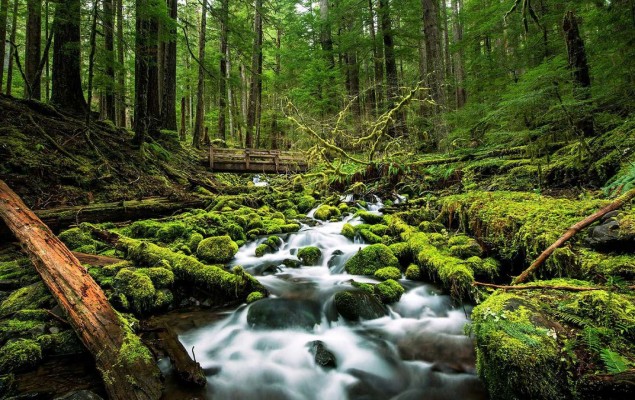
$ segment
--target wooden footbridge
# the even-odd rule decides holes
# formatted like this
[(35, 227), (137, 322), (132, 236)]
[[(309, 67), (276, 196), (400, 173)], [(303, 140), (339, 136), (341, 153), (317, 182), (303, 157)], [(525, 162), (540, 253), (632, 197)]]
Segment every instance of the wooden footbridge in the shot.
[(248, 149), (237, 149), (215, 148), (210, 146), (208, 158), (209, 167), (212, 172), (256, 173), (290, 173), (303, 172), (307, 170), (308, 164), (305, 157), (302, 153), (276, 150)]

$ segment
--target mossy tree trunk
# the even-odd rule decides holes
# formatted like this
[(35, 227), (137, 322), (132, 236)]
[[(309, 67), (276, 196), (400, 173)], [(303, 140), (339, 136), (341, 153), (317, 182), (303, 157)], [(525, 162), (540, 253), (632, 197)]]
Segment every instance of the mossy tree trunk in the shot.
[(124, 323), (109, 303), (101, 289), (71, 252), (41, 221), (4, 182), (0, 180), (0, 216), (21, 244), (33, 263), (38, 273), (66, 315), (69, 322), (82, 342), (95, 358), (96, 365), (101, 374), (109, 399), (160, 399), (162, 388), (159, 371), (148, 350), (140, 344), (139, 340)]

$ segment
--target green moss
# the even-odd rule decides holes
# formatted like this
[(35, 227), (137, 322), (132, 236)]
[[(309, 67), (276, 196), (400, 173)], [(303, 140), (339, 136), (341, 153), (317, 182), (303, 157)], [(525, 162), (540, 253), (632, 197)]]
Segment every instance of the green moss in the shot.
[(230, 261), (238, 251), (238, 245), (228, 236), (218, 236), (204, 239), (199, 244), (197, 248), (197, 257), (203, 261), (211, 263), (224, 263)]
[(251, 292), (247, 297), (246, 302), (249, 304), (264, 298), (266, 296), (261, 292), (257, 291), (255, 292)]
[(95, 242), (92, 238), (90, 234), (84, 231), (78, 227), (66, 230), (59, 235), (59, 239), (66, 244), (67, 247), (72, 250), (75, 250), (85, 246), (94, 246)]
[(379, 279), (382, 280), (397, 280), (401, 278), (401, 272), (398, 268), (392, 267), (385, 267), (375, 271), (374, 276)]
[(174, 282), (174, 273), (169, 269), (161, 267), (154, 267), (150, 268), (146, 268), (138, 269), (136, 272), (140, 273), (149, 277), (151, 280), (155, 288), (164, 288), (171, 287)]
[(412, 255), (410, 247), (407, 242), (397, 242), (399, 243), (394, 243), (388, 246), (390, 249), (397, 258), (398, 258), (400, 265), (405, 267), (412, 259)]
[(458, 258), (467, 259), (474, 256), (481, 256), (483, 252), (481, 247), (476, 240), (470, 238), (462, 235), (458, 235), (450, 238), (448, 242), (449, 250), (450, 254)]
[(628, 254), (605, 254), (582, 248), (578, 252), (580, 263), (580, 269), (582, 272), (582, 277), (586, 277), (603, 276), (603, 277), (616, 276), (631, 280), (635, 280), (635, 257)]
[(181, 222), (170, 222), (165, 224), (156, 232), (156, 237), (160, 242), (165, 243), (170, 243), (174, 241), (187, 235), (189, 231), (185, 224)]
[(156, 290), (149, 276), (139, 272), (126, 269), (122, 269), (115, 277), (114, 282), (115, 289), (124, 295), (129, 302), (131, 310), (138, 314), (146, 314), (152, 311), (155, 301)]
[(258, 245), (255, 250), (255, 253), (256, 257), (261, 257), (268, 253), (272, 253), (272, 249), (265, 243), (262, 244)]
[(368, 229), (360, 229), (359, 232), (360, 235), (366, 242), (371, 244), (382, 243), (382, 237), (375, 234)]
[(0, 344), (12, 339), (25, 338), (34, 339), (45, 331), (46, 327), (45, 321), (35, 320), (25, 320), (14, 318), (9, 319), (0, 320)]
[(475, 276), (484, 277), (490, 279), (492, 279), (499, 274), (500, 268), (500, 263), (496, 260), (492, 258), (487, 258), (483, 259), (477, 256), (473, 256), (464, 261), (473, 271)]
[(19, 289), (11, 293), (0, 305), (0, 317), (8, 315), (24, 309), (33, 309), (44, 308), (52, 304), (53, 300), (44, 284), (42, 282), (38, 282)]
[(357, 254), (350, 258), (345, 265), (345, 269), (349, 274), (358, 275), (370, 275), (374, 274), (376, 270), (386, 267), (399, 267), (399, 262), (390, 249), (385, 244), (374, 244), (361, 249)]
[(22, 371), (34, 367), (42, 358), (42, 351), (40, 346), (36, 341), (27, 339), (23, 339), (6, 343), (0, 350), (0, 374)]
[(316, 202), (315, 198), (309, 195), (305, 195), (300, 197), (297, 201), (297, 206), (298, 212), (302, 213), (306, 213), (309, 211), (314, 207)]
[(319, 261), (322, 254), (321, 250), (317, 247), (312, 246), (308, 247), (305, 247), (298, 250), (297, 256), (301, 261), (303, 265), (308, 266), (317, 265)]
[(415, 281), (419, 281), (423, 280), (423, 276), (421, 272), (421, 270), (419, 266), (415, 264), (410, 264), (406, 270), (405, 275), (407, 279)]
[(345, 223), (342, 228), (341, 234), (351, 240), (354, 240), (356, 234), (356, 230), (355, 229), (351, 224)]
[(546, 321), (538, 311), (538, 306), (528, 299), (514, 294), (497, 292), (475, 308), (472, 314), (477, 353), (477, 367), (479, 375), (484, 381), (492, 399), (523, 399), (530, 398), (551, 399), (572, 398), (571, 388), (567, 381), (567, 374), (562, 370), (564, 365), (556, 340), (558, 332), (537, 321)]
[(385, 218), (389, 219), (388, 227), (390, 232), (395, 236), (399, 236), (402, 241), (408, 241), (412, 235), (416, 232), (415, 228), (409, 225), (401, 218), (397, 215), (393, 215)]
[(246, 236), (244, 231), (242, 227), (237, 224), (233, 223), (230, 223), (224, 227), (225, 233), (230, 236), (233, 240), (245, 240)]
[(384, 217), (381, 215), (379, 215), (365, 211), (361, 210), (356, 213), (356, 216), (360, 217), (364, 222), (365, 223), (373, 225), (374, 224), (382, 224), (384, 221)]
[(162, 224), (154, 220), (139, 220), (141, 221), (136, 221), (127, 227), (126, 231), (129, 232), (130, 236), (134, 238), (154, 238), (162, 227)]
[(80, 354), (84, 352), (84, 347), (73, 330), (66, 330), (58, 333), (41, 335), (37, 338), (37, 342), (41, 347), (43, 354), (50, 355), (61, 355)]
[(345, 203), (340, 203), (338, 206), (338, 208), (342, 214), (348, 213), (349, 210), (349, 206)]
[(384, 304), (388, 304), (397, 302), (401, 297), (405, 291), (405, 290), (399, 283), (392, 279), (389, 279), (374, 286), (374, 290), (375, 294)]
[(356, 281), (352, 281), (351, 283), (353, 287), (357, 288), (370, 294), (374, 294), (374, 286), (373, 284), (357, 282)]
[(328, 205), (322, 205), (314, 212), (314, 217), (319, 220), (326, 221), (330, 220), (334, 218), (340, 217), (341, 213), (339, 209), (336, 207)]
[(277, 236), (273, 235), (275, 236), (270, 236), (265, 242), (272, 250), (277, 251), (282, 244), (283, 242), (281, 238)]
[(429, 232), (427, 233), (436, 232), (441, 232), (445, 230), (445, 228), (443, 224), (436, 222), (427, 221), (423, 221), (418, 225), (418, 229), (422, 232)]

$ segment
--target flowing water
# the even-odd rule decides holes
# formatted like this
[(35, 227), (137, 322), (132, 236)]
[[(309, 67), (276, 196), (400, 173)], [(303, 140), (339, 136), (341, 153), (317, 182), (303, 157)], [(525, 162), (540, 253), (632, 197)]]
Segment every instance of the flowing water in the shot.
[[(276, 253), (255, 257), (255, 249), (264, 239), (246, 244), (238, 251), (233, 264), (242, 266), (257, 277), (275, 300), (263, 300), (225, 312), (215, 321), (183, 333), (179, 338), (187, 349), (194, 349), (197, 358), (207, 373), (208, 383), (203, 396), (210, 399), (428, 399), (486, 399), (487, 395), (475, 374), (473, 343), (463, 332), (471, 310), (468, 305), (453, 305), (450, 298), (431, 285), (403, 280), (399, 281), (407, 290), (398, 303), (390, 305), (386, 317), (351, 324), (338, 316), (333, 303), (333, 296), (337, 291), (351, 289), (351, 279), (360, 282), (377, 282), (371, 278), (347, 275), (343, 267), (346, 261), (366, 244), (352, 241), (339, 234), (344, 223), (360, 224), (358, 219), (349, 217), (346, 221), (320, 223), (315, 226), (305, 226), (297, 233), (288, 235)], [(283, 260), (295, 259), (298, 248), (315, 245), (323, 251), (319, 265), (290, 268), (284, 267)], [(259, 309), (267, 317), (256, 324), (248, 316), (250, 309), (260, 302)], [(316, 363), (316, 353), (326, 356), (329, 365), (321, 366)], [(367, 206), (371, 212), (378, 212), (379, 203)]]

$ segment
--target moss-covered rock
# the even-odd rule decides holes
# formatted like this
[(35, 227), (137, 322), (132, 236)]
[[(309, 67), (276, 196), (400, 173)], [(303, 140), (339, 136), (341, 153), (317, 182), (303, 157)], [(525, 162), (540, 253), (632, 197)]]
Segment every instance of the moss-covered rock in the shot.
[(399, 242), (397, 243), (389, 244), (389, 248), (398, 259), (401, 266), (404, 267), (408, 265), (412, 260), (412, 253), (409, 245), (405, 242)]
[(375, 271), (374, 276), (379, 279), (382, 280), (397, 280), (401, 278), (401, 272), (399, 268), (393, 267), (385, 267)]
[(373, 244), (382, 243), (382, 237), (375, 234), (369, 229), (360, 229), (359, 232), (360, 236), (368, 243)]
[(356, 233), (355, 227), (352, 225), (347, 223), (343, 225), (341, 232), (341, 234), (351, 240), (354, 240)]
[(150, 268), (145, 268), (139, 269), (136, 271), (147, 276), (150, 278), (155, 288), (167, 288), (172, 286), (174, 282), (174, 273), (169, 269), (162, 267), (154, 267)]
[(412, 264), (407, 267), (405, 274), (405, 277), (410, 280), (416, 281), (420, 281), (423, 280), (423, 275), (419, 266), (415, 264)]
[(266, 297), (265, 296), (262, 292), (256, 291), (257, 292), (252, 292), (247, 296), (246, 301), (249, 304), (262, 299)]
[(24, 309), (36, 309), (48, 307), (53, 303), (53, 299), (45, 286), (42, 282), (38, 282), (19, 289), (11, 293), (0, 305), (0, 317), (8, 315)]
[(452, 236), (448, 241), (449, 251), (451, 255), (463, 259), (467, 259), (476, 256), (480, 257), (482, 255), (483, 251), (481, 247), (476, 240), (475, 240), (463, 235)]
[(380, 215), (366, 211), (361, 210), (356, 213), (356, 216), (360, 217), (364, 222), (364, 223), (373, 225), (374, 224), (382, 224), (384, 221), (384, 216)]
[(374, 290), (375, 294), (384, 304), (388, 304), (397, 302), (401, 297), (405, 291), (405, 290), (399, 283), (392, 279), (389, 279), (374, 286)]
[(81, 354), (85, 351), (84, 347), (73, 330), (66, 330), (61, 332), (42, 335), (37, 338), (37, 342), (40, 344), (43, 355), (62, 355)]
[(162, 224), (161, 228), (156, 232), (156, 238), (161, 242), (166, 243), (170, 243), (178, 239), (187, 235), (189, 231), (183, 222), (176, 221)]
[(93, 240), (90, 234), (84, 231), (81, 228), (77, 227), (76, 228), (72, 228), (60, 233), (59, 238), (68, 248), (72, 250), (76, 250), (85, 246), (95, 246), (95, 240)]
[(314, 207), (316, 202), (315, 198), (309, 195), (305, 195), (300, 197), (297, 201), (297, 206), (298, 212), (305, 214), (309, 211)]
[(322, 255), (321, 251), (318, 247), (312, 246), (308, 246), (310, 247), (305, 247), (298, 250), (297, 256), (301, 261), (303, 265), (308, 266), (317, 265)]
[(399, 261), (385, 244), (374, 244), (361, 249), (345, 263), (345, 269), (349, 274), (358, 275), (372, 275), (379, 269), (386, 267), (399, 267)]
[(27, 339), (19, 339), (5, 344), (0, 350), (0, 374), (22, 371), (34, 367), (42, 358), (42, 351), (40, 346), (36, 341)]
[(125, 296), (129, 303), (131, 310), (140, 315), (149, 313), (154, 307), (156, 290), (149, 276), (139, 272), (126, 269), (123, 269), (115, 276), (114, 283), (116, 289)]
[(258, 245), (255, 250), (255, 256), (257, 257), (261, 257), (268, 253), (272, 253), (272, 249), (265, 243), (261, 243), (263, 244)]
[(319, 220), (326, 221), (330, 220), (334, 218), (340, 217), (341, 213), (339, 209), (336, 207), (328, 205), (322, 205), (314, 212), (314, 217)]
[(197, 257), (205, 262), (212, 263), (225, 263), (230, 261), (238, 251), (238, 246), (229, 236), (225, 235), (225, 236), (210, 237), (205, 239), (200, 242), (197, 248)]
[(342, 317), (349, 321), (368, 320), (384, 317), (387, 313), (387, 310), (378, 299), (377, 297), (363, 290), (347, 290), (335, 294), (334, 299), (335, 308)]

